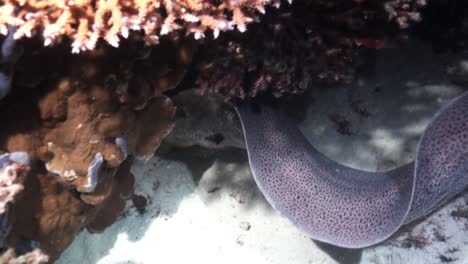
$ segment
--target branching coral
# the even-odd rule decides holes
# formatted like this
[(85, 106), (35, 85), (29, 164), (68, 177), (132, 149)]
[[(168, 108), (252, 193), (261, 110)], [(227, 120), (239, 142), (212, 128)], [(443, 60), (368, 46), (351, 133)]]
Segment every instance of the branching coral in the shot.
[(13, 202), (19, 192), (23, 190), (24, 187), (22, 183), (24, 180), (25, 174), (28, 169), (29, 161), (27, 153), (23, 152), (15, 152), (11, 153), (6, 153), (0, 156), (0, 248), (4, 246), (4, 242), (11, 229), (11, 227), (8, 221), (9, 215), (9, 204)]
[(157, 43), (160, 35), (165, 35), (172, 31), (184, 28), (187, 33), (194, 34), (195, 38), (201, 38), (209, 28), (216, 37), (221, 31), (231, 30), (236, 28), (240, 31), (245, 31), (246, 25), (256, 20), (258, 12), (264, 12), (265, 5), (274, 4), (279, 5), (279, 0), (206, 1), (200, 0), (166, 0), (162, 1), (146, 0), (90, 0), (68, 1), (50, 0), (46, 1), (26, 0), (5, 0), (0, 7), (0, 33), (7, 34), (9, 25), (17, 26), (18, 30), (15, 34), (15, 39), (32, 36), (38, 31), (42, 34), (46, 46), (59, 41), (62, 36), (69, 36), (72, 40), (73, 52), (94, 49), (98, 40), (103, 37), (111, 46), (119, 46), (119, 36), (127, 38), (130, 30), (142, 30), (146, 36), (146, 43)]

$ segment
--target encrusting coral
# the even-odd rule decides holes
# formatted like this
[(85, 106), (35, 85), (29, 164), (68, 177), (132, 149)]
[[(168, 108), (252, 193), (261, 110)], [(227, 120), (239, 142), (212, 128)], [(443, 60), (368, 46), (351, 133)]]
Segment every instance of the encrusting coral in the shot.
[(118, 46), (120, 37), (128, 38), (130, 30), (142, 30), (145, 34), (145, 41), (152, 44), (157, 43), (160, 35), (165, 35), (175, 30), (184, 29), (190, 34), (194, 34), (196, 39), (203, 37), (208, 28), (216, 36), (222, 31), (237, 29), (242, 32), (246, 30), (246, 25), (256, 20), (258, 13), (264, 13), (265, 6), (270, 4), (279, 5), (279, 0), (206, 1), (200, 0), (167, 0), (163, 1), (145, 0), (90, 0), (68, 1), (50, 0), (46, 1), (26, 0), (5, 0), (0, 7), (0, 33), (6, 35), (10, 24), (18, 28), (14, 35), (15, 39), (34, 36), (37, 31), (44, 37), (44, 44), (47, 46), (57, 42), (64, 36), (71, 37), (73, 52), (95, 49), (98, 39), (103, 38), (112, 46)]
[(387, 1), (365, 0), (356, 1), (340, 0), (329, 1), (325, 0), (296, 0), (280, 9), (269, 9), (259, 23), (250, 25), (248, 31), (242, 34), (235, 32), (227, 32), (214, 41), (209, 41), (200, 49), (199, 62), (196, 67), (198, 88), (201, 94), (210, 93), (220, 93), (228, 97), (253, 97), (265, 92), (277, 97), (287, 94), (300, 94), (316, 82), (330, 84), (351, 80), (361, 60), (360, 47), (381, 48), (397, 45), (404, 37), (404, 30), (408, 25), (421, 19), (419, 11), (426, 3), (422, 0), (391, 0)]
[(15, 202), (9, 206), (7, 222), (9, 231), (2, 241), (6, 249), (14, 250), (13, 255), (25, 255), (37, 249), (48, 255), (50, 261), (56, 260), (82, 229), (86, 228), (93, 232), (101, 232), (119, 217), (126, 204), (126, 200), (132, 196), (134, 179), (130, 172), (132, 158), (147, 159), (151, 157), (163, 139), (172, 130), (175, 108), (170, 99), (162, 93), (175, 87), (184, 75), (196, 46), (192, 41), (175, 37), (161, 39), (159, 46), (145, 48), (142, 39), (135, 35), (135, 39), (123, 42), (121, 48), (114, 49), (105, 45), (85, 54), (72, 55), (64, 44), (48, 49), (37, 49), (42, 45), (34, 41), (25, 43), (25, 53), (18, 62), (11, 92), (1, 101), (0, 108), (0, 120), (4, 125), (0, 133), (0, 151), (6, 153), (26, 152), (29, 158), (30, 164), (22, 183), (23, 190), (15, 196)]

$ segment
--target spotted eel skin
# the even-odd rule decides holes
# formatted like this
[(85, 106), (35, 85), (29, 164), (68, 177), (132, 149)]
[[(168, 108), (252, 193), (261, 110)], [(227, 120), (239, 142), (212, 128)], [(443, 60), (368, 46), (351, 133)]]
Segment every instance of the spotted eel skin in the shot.
[(326, 157), (313, 147), (290, 119), (269, 107), (244, 103), (236, 106), (236, 110), (241, 120), (251, 169), (255, 180), (261, 191), (272, 207), (302, 231), (313, 239), (348, 248), (361, 248), (376, 244), (386, 239), (394, 233), (403, 225), (426, 215), (465, 189), (468, 183), (468, 91), (450, 102), (437, 113), (424, 132), (419, 142), (415, 161), (396, 169), (384, 172), (367, 172), (344, 166)]

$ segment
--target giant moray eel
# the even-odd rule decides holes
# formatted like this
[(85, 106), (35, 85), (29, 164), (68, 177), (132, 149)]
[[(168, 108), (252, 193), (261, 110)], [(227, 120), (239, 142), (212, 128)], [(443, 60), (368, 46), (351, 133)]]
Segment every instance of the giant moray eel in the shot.
[(465, 189), (468, 183), (468, 92), (465, 92), (439, 111), (426, 129), (418, 144), (416, 161), (387, 172), (367, 172), (344, 166), (328, 158), (315, 149), (306, 139), (297, 127), (284, 115), (264, 106), (245, 104), (236, 105), (236, 109), (242, 124), (251, 169), (256, 182), (269, 203), (282, 215), (313, 239), (348, 248), (361, 248), (381, 242), (393, 234), (403, 225), (426, 215)]

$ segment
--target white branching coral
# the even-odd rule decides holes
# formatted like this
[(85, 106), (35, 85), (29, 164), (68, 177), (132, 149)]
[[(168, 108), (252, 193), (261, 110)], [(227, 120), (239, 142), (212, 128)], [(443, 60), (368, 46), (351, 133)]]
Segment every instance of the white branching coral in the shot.
[[(5, 238), (9, 234), (11, 227), (8, 220), (9, 208), (9, 203), (13, 202), (18, 193), (23, 190), (22, 180), (19, 176), (20, 174), (25, 172), (29, 169), (27, 166), (29, 162), (29, 158), (27, 152), (13, 152), (11, 153), (6, 153), (0, 156), (0, 248), (4, 246)], [(14, 263), (12, 262), (5, 262), (2, 255), (0, 257), (0, 263)]]
[(17, 176), (19, 172), (27, 170), (28, 158), (27, 154), (23, 152), (14, 152), (10, 153), (4, 154), (0, 156), (0, 215), (4, 213), (6, 209), (9, 202), (12, 202), (16, 194), (22, 190), (23, 190), (23, 185), (16, 182)]
[(35, 249), (32, 251), (24, 255), (18, 256), (16, 254), (14, 250), (10, 248), (1, 256), (0, 257), (0, 261), (1, 263), (12, 264), (39, 264), (46, 263), (49, 261), (49, 257), (43, 253), (40, 249)]
[(0, 33), (6, 35), (8, 31), (8, 25), (18, 27), (14, 35), (15, 39), (41, 34), (44, 39), (44, 45), (48, 46), (60, 41), (64, 35), (72, 39), (72, 52), (77, 53), (81, 51), (93, 49), (101, 37), (114, 47), (118, 46), (120, 37), (126, 38), (131, 30), (143, 31), (145, 35), (145, 41), (149, 44), (157, 44), (160, 36), (183, 28), (187, 34), (193, 34), (196, 39), (204, 37), (207, 30), (211, 30), (215, 38), (220, 32), (230, 30), (237, 29), (242, 32), (246, 30), (246, 25), (257, 20), (257, 14), (264, 13), (266, 5), (279, 6), (280, 0), (183, 0), (46, 0), (42, 1), (34, 0), (4, 0), (0, 6)]

